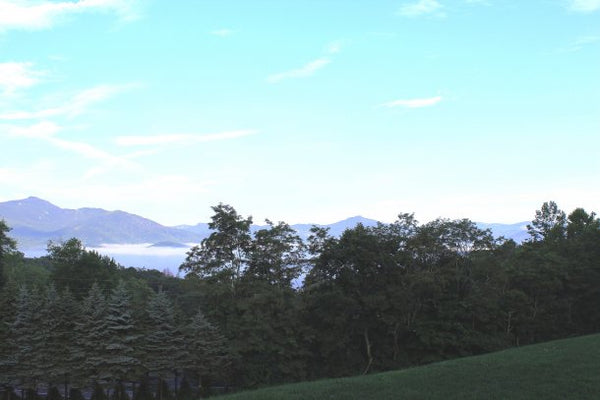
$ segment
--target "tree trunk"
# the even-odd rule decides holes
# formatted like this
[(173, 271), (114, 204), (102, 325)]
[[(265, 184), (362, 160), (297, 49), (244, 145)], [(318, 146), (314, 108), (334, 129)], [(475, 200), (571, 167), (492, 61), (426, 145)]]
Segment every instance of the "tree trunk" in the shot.
[(399, 334), (400, 326), (401, 326), (399, 322), (396, 322), (394, 326), (393, 339), (393, 361), (397, 361), (399, 354), (400, 350), (398, 342), (399, 340)]
[(65, 400), (69, 400), (68, 385), (68, 375), (69, 374), (65, 373), (64, 378), (64, 398)]
[(370, 341), (367, 328), (365, 328), (363, 334), (363, 338), (364, 336), (366, 350), (368, 361), (367, 365), (364, 371), (363, 370), (363, 375), (367, 374), (372, 364), (373, 360), (371, 349), (372, 345)]
[(176, 400), (178, 400), (178, 393), (179, 383), (178, 379), (179, 375), (176, 369), (174, 372), (175, 379), (175, 383), (174, 394)]

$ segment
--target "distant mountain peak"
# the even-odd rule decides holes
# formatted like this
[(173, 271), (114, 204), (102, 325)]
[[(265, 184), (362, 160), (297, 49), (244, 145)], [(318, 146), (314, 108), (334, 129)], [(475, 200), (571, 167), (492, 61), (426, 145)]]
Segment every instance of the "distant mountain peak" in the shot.
[[(5, 219), (20, 246), (31, 248), (43, 248), (48, 240), (61, 240), (77, 237), (86, 245), (107, 243), (122, 244), (153, 243), (172, 248), (176, 243), (198, 243), (212, 233), (206, 222), (193, 225), (183, 225), (175, 227), (167, 227), (146, 218), (120, 210), (110, 211), (99, 208), (64, 209), (38, 197), (31, 196), (24, 199), (5, 202), (0, 202), (0, 219)], [(329, 224), (295, 224), (291, 226), (303, 238), (308, 238), (311, 234), (310, 230), (313, 225), (329, 228), (329, 234), (338, 237), (346, 230), (361, 224), (366, 227), (376, 227), (379, 221), (357, 215)], [(478, 228), (491, 229), (495, 237), (503, 236), (520, 242), (527, 238), (526, 221), (512, 224), (477, 223)], [(252, 233), (267, 226), (251, 225)]]

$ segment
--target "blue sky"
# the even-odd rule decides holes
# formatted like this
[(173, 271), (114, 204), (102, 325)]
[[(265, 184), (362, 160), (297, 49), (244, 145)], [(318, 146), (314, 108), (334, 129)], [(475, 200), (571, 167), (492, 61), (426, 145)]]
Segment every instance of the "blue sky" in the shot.
[(328, 223), (358, 214), (391, 223), (400, 212), (413, 212), (422, 223), (439, 216), (489, 222), (515, 222), (530, 219), (544, 201), (553, 200), (568, 212), (577, 207), (600, 212), (600, 0), (482, 1), (473, 0), (325, 1), (125, 1), (119, 0), (29, 1), (0, 0), (0, 202), (34, 195), (68, 208), (91, 207), (126, 210), (168, 225), (209, 221), (212, 206), (222, 201), (260, 222), (265, 218), (290, 222)]

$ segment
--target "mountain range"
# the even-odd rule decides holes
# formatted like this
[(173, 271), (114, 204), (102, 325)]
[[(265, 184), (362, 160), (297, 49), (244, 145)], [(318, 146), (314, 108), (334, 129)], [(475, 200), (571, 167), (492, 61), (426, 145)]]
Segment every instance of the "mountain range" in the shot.
[[(171, 248), (177, 256), (173, 263), (181, 262), (185, 252), (193, 244), (199, 243), (211, 233), (207, 223), (200, 223), (193, 225), (165, 226), (146, 218), (122, 211), (109, 211), (97, 208), (64, 209), (38, 197), (30, 197), (26, 199), (0, 202), (0, 220), (4, 219), (11, 230), (9, 235), (17, 240), (19, 250), (28, 255), (36, 256), (41, 255), (49, 240), (59, 242), (74, 237), (78, 238), (86, 247), (104, 249), (106, 253), (126, 265), (146, 266), (154, 260), (145, 258), (143, 263), (139, 257), (156, 257), (157, 248)], [(503, 236), (521, 243), (527, 236), (526, 227), (527, 221), (514, 224), (477, 223), (478, 227), (491, 230), (495, 236)], [(317, 226), (327, 227), (333, 236), (340, 236), (343, 231), (360, 223), (366, 226), (375, 226), (377, 221), (359, 216), (355, 216), (332, 224)], [(312, 224), (297, 224), (292, 226), (304, 240), (308, 237)], [(143, 244), (143, 255), (137, 246), (135, 253), (137, 258), (123, 258), (127, 253), (126, 244)], [(251, 232), (265, 227), (263, 225), (251, 225)], [(108, 250), (107, 244), (113, 245), (112, 250)]]

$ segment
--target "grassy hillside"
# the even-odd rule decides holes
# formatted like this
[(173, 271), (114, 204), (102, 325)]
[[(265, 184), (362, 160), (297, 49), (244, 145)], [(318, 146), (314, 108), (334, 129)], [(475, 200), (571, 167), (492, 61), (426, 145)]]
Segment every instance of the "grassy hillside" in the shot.
[(480, 356), (459, 359), (408, 369), (352, 378), (334, 379), (273, 387), (218, 397), (223, 400), (316, 399), (341, 400), (402, 399), (600, 399), (600, 334), (517, 348)]

